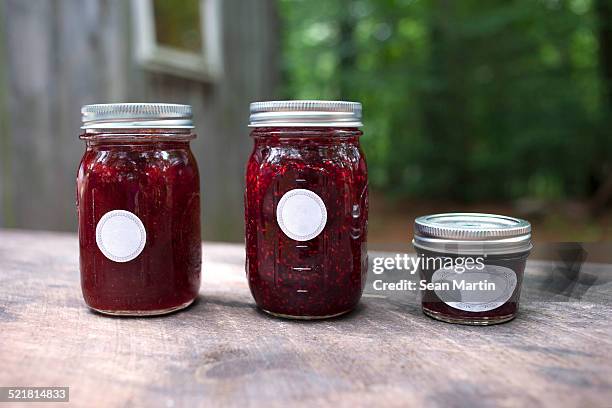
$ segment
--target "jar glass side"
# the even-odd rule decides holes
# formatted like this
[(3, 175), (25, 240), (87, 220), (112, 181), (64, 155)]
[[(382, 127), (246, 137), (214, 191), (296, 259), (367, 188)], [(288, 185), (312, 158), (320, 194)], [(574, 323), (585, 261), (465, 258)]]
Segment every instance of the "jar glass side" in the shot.
[[(361, 296), (367, 273), (367, 227), (368, 203), (367, 166), (359, 142), (360, 130), (353, 128), (257, 128), (250, 133), (254, 140), (254, 147), (248, 162), (246, 176), (245, 210), (247, 259), (247, 275), (251, 291), (259, 307), (270, 313), (288, 317), (319, 318), (342, 314), (354, 308)], [(316, 237), (305, 241), (293, 240), (280, 228), (277, 217), (277, 208), (284, 195), (295, 190), (307, 190), (317, 195), (324, 204), (327, 214), (326, 226)]]
[[(189, 146), (189, 140), (196, 136), (188, 130), (150, 129), (89, 131), (80, 135), (86, 142), (86, 149), (80, 164), (77, 177), (77, 208), (79, 223), (80, 262), (82, 290), (86, 303), (95, 310), (115, 314), (157, 314), (181, 308), (191, 303), (199, 291), (201, 255), (199, 175), (197, 164)], [(142, 223), (146, 232), (146, 243), (138, 256), (128, 262), (115, 262), (102, 253), (96, 240), (96, 228), (104, 215), (117, 210), (126, 211), (135, 215)]]
[[(453, 294), (454, 286), (439, 293), (433, 289), (421, 290), (422, 309), (425, 314), (436, 319), (451, 323), (455, 323), (475, 325), (488, 325), (506, 322), (515, 318), (518, 312), (521, 289), (527, 259), (529, 251), (503, 255), (468, 255), (433, 252), (416, 247), (417, 256), (429, 260), (453, 259), (453, 264), (462, 264), (456, 259), (469, 257), (473, 260), (480, 258), (484, 264), (482, 271), (476, 270), (481, 273), (478, 282), (491, 283), (498, 286), (493, 286), (490, 293), (495, 295), (486, 294), (485, 297), (498, 296), (503, 302), (470, 302), (469, 300), (474, 294), (465, 297), (456, 290)], [(431, 262), (427, 261), (419, 268), (420, 278), (428, 284), (436, 284), (440, 282), (440, 263)], [(470, 282), (470, 278), (463, 278), (459, 281)], [(499, 279), (496, 283), (492, 281), (495, 277)], [(507, 286), (503, 287), (500, 283), (507, 284)], [(487, 291), (482, 287), (479, 291)]]

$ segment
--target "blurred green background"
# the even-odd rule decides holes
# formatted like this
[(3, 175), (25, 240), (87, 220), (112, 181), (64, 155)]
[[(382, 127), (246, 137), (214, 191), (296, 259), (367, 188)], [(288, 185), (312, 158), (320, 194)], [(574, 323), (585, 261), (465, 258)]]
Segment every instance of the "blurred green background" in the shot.
[[(381, 208), (379, 224), (385, 224), (385, 213), (398, 218), (400, 226), (403, 213), (442, 209), (494, 210), (509, 211), (540, 220), (551, 230), (549, 239), (581, 238), (596, 239), (609, 236), (609, 205), (612, 186), (612, 137), (609, 130), (612, 122), (612, 3), (608, 0), (281, 0), (283, 96), (287, 98), (356, 100), (364, 103), (364, 143), (369, 165), (374, 209)], [(376, 215), (372, 221), (375, 234), (378, 227)]]
[(244, 165), (252, 148), (247, 125), (249, 101), (277, 99), (336, 99), (361, 101), (364, 108), (364, 148), (370, 168), (370, 243), (410, 243), (413, 219), (422, 214), (446, 211), (492, 212), (524, 217), (533, 223), (536, 241), (612, 241), (612, 0), (57, 0), (0, 0), (0, 227), (75, 231), (74, 184), (76, 169), (84, 147), (78, 139), (82, 104), (117, 102), (173, 102), (192, 104), (198, 137), (191, 145), (201, 167), (203, 236), (206, 240), (243, 242)]

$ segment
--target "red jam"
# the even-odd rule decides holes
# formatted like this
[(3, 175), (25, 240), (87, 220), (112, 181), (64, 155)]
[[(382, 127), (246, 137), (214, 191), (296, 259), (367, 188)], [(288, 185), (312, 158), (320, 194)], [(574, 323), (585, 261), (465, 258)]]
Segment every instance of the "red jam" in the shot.
[[(87, 146), (78, 171), (77, 184), (77, 205), (79, 221), (80, 263), (83, 296), (88, 306), (103, 313), (141, 315), (166, 313), (186, 306), (194, 300), (199, 291), (201, 259), (199, 175), (196, 161), (189, 147), (189, 140), (195, 137), (190, 130), (174, 129), (128, 129), (124, 130), (89, 130), (81, 136)], [(133, 245), (135, 240), (142, 239), (140, 246), (125, 252), (125, 246)]]
[[(520, 295), (526, 262), (529, 253), (524, 253), (511, 256), (490, 256), (486, 257), (485, 267), (496, 266), (502, 268), (507, 268), (515, 273), (517, 281), (516, 285), (508, 299), (504, 303), (497, 307), (484, 311), (467, 311), (453, 307), (439, 297), (437, 293), (433, 290), (426, 290), (422, 291), (422, 306), (424, 313), (437, 319), (449, 322), (481, 325), (505, 322), (515, 318), (518, 312)], [(420, 274), (421, 278), (426, 280), (428, 284), (432, 282), (432, 277), (436, 270), (428, 268), (420, 268)], [(435, 257), (441, 255), (429, 251), (417, 250), (418, 254), (424, 256)]]
[[(251, 291), (258, 306), (271, 314), (296, 318), (320, 318), (338, 315), (352, 310), (359, 301), (366, 281), (367, 267), (367, 251), (366, 246), (368, 207), (368, 188), (366, 163), (357, 138), (363, 134), (357, 128), (259, 127), (251, 132), (255, 144), (247, 166), (245, 203), (247, 260), (246, 269)], [(294, 236), (291, 228), (308, 228), (311, 220), (308, 216), (311, 202), (323, 203), (327, 218), (321, 231), (302, 238)], [(296, 198), (294, 210), (278, 215), (279, 206), (287, 197)]]
[(447, 213), (422, 216), (415, 220), (415, 233), (413, 243), (420, 260), (420, 274), (422, 286), (422, 309), (426, 315), (445, 322), (475, 325), (488, 325), (511, 321), (518, 313), (521, 288), (527, 258), (532, 248), (530, 223), (525, 220), (501, 215), (476, 213)]

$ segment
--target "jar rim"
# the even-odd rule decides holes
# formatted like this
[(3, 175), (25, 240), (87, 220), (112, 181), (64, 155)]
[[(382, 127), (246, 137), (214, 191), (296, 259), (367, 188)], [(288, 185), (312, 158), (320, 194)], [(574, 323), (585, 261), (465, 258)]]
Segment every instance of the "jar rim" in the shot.
[(249, 127), (353, 127), (357, 128), (362, 127), (362, 106), (360, 102), (313, 100), (287, 100), (283, 101), (268, 101), (254, 102), (250, 104), (250, 116)]
[(198, 136), (189, 128), (99, 128), (92, 129), (84, 129), (79, 138), (84, 141), (101, 142), (120, 142), (124, 141), (137, 142), (183, 141), (189, 141), (194, 139)]
[(82, 118), (83, 125), (81, 129), (161, 129), (193, 129), (192, 112), (192, 107), (189, 105), (165, 103), (109, 103), (107, 104), (96, 104), (86, 105), (81, 108)]
[(417, 248), (438, 252), (455, 253), (470, 255), (475, 254), (509, 254), (530, 251), (533, 246), (531, 240), (531, 225), (528, 221), (517, 218), (501, 215), (481, 213), (444, 213), (422, 216), (415, 219), (413, 245)]

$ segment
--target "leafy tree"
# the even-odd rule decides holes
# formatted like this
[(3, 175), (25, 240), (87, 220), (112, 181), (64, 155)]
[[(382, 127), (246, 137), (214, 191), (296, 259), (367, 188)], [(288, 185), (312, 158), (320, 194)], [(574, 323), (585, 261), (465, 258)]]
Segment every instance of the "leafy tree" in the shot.
[(372, 185), (391, 194), (425, 197), (441, 197), (465, 200), (528, 197), (555, 198), (591, 196), (611, 171), (612, 145), (608, 130), (612, 115), (612, 35), (609, 19), (612, 13), (611, 0), (524, 0), (279, 0), (283, 29), (285, 96), (289, 98), (340, 99), (358, 100), (364, 103), (365, 136), (363, 140), (368, 156)]

